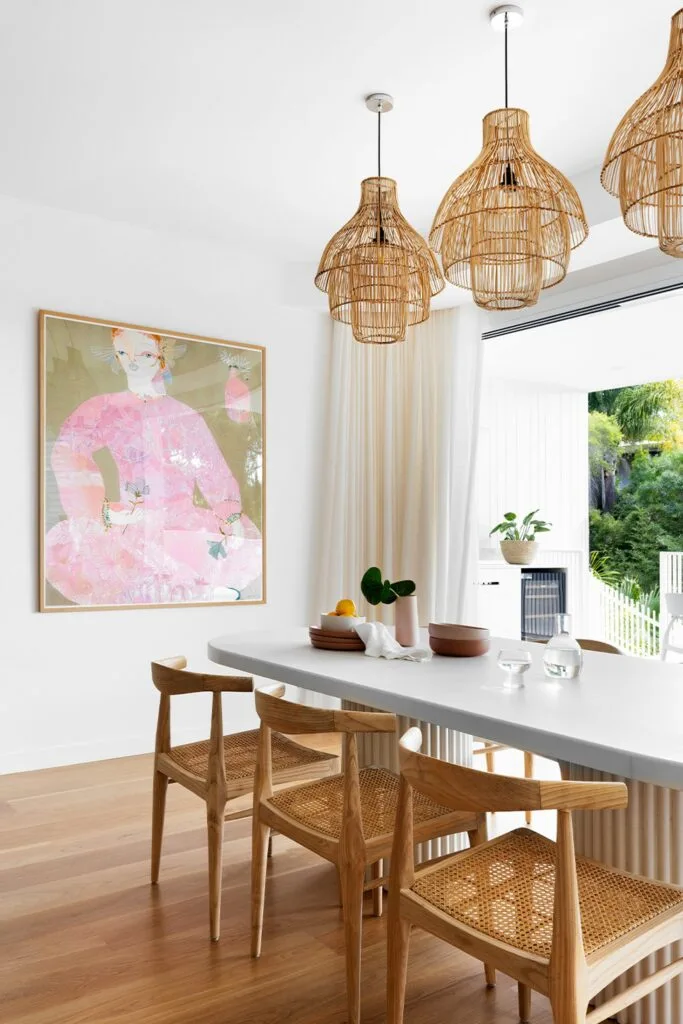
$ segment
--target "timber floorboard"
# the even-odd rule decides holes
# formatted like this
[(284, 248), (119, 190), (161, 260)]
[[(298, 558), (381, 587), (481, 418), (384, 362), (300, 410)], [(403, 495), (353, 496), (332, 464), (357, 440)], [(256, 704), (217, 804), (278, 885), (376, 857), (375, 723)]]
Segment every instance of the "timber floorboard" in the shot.
[[(180, 786), (170, 786), (159, 886), (149, 885), (152, 759), (141, 756), (0, 777), (0, 1020), (5, 1024), (272, 1024), (345, 1024), (343, 933), (333, 868), (279, 835), (274, 838), (274, 857), (269, 861), (262, 958), (257, 962), (249, 958), (250, 819), (227, 822), (225, 829), (221, 942), (212, 945), (208, 938), (207, 856), (204, 805)], [(500, 974), (496, 990), (485, 990), (482, 965), (424, 933), (413, 932), (404, 1024), (516, 1024), (517, 985)], [(363, 943), (363, 1024), (382, 1024), (385, 1020), (385, 921), (365, 916)], [(552, 1024), (546, 999), (532, 995), (533, 1024)]]

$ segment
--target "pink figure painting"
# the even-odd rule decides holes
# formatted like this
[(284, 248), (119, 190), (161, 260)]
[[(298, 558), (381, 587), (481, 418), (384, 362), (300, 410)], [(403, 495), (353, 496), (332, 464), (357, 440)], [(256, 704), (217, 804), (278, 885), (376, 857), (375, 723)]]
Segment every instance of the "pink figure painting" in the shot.
[[(247, 586), (258, 579), (262, 571), (262, 538), (256, 526), (242, 511), (240, 488), (206, 422), (197, 410), (165, 393), (169, 374), (162, 337), (130, 329), (112, 329), (112, 364), (126, 373), (127, 390), (91, 397), (66, 418), (52, 449), (51, 461), (65, 518), (52, 527), (46, 537), (45, 558), (47, 579), (62, 595), (78, 605), (95, 606), (236, 600)], [(114, 501), (108, 493), (94, 454), (107, 448), (118, 471), (119, 493)], [(204, 502), (197, 504), (197, 490)]]
[(248, 358), (229, 350), (223, 350), (221, 354), (221, 359), (229, 368), (227, 380), (225, 386), (225, 406), (228, 417), (236, 423), (247, 423), (252, 419), (251, 395), (247, 382), (251, 366)]

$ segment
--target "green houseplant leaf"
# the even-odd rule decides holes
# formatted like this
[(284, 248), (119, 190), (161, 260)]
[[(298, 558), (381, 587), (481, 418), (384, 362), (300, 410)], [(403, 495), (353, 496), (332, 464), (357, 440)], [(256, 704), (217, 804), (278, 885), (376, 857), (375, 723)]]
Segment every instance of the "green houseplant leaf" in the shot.
[(361, 591), (368, 602), (372, 605), (377, 605), (381, 603), (389, 605), (395, 602), (398, 598), (411, 595), (415, 590), (415, 582), (411, 580), (403, 580), (391, 583), (389, 579), (383, 579), (381, 570), (377, 567), (371, 567), (364, 574), (361, 581)]
[(489, 536), (500, 532), (503, 540), (526, 541), (532, 542), (537, 533), (548, 532), (553, 524), (534, 518), (540, 509), (529, 511), (519, 522), (517, 514), (513, 512), (506, 512), (502, 521), (494, 526), (490, 531)]
[(372, 605), (378, 605), (381, 601), (384, 587), (381, 570), (377, 567), (371, 567), (365, 573), (361, 581), (361, 591), (368, 602)]
[(401, 580), (391, 584), (392, 589), (398, 597), (409, 596), (413, 594), (416, 588), (415, 582), (411, 580)]

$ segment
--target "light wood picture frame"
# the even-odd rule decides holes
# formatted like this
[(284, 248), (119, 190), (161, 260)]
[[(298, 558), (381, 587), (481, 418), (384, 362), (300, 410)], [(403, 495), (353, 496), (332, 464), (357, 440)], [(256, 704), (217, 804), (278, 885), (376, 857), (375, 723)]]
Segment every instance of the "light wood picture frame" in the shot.
[(43, 310), (39, 314), (40, 500), (39, 533), (40, 558), (39, 609), (45, 612), (265, 603), (265, 410), (266, 360), (265, 347), (114, 321)]

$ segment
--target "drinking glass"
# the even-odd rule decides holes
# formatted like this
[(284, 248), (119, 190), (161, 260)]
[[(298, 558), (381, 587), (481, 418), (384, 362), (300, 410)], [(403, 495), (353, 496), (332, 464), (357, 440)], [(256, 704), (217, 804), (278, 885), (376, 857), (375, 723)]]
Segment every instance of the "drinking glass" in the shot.
[(523, 674), (530, 668), (532, 661), (531, 655), (529, 651), (518, 649), (503, 649), (498, 652), (497, 664), (506, 674), (506, 678), (501, 688), (507, 690), (519, 689), (524, 687)]

